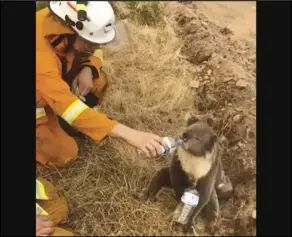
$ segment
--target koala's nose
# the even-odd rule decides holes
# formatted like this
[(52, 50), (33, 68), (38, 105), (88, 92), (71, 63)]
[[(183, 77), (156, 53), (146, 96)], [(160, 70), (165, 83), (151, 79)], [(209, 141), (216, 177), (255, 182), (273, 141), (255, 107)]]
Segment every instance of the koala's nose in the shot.
[(183, 133), (182, 136), (183, 141), (186, 141), (191, 138), (191, 132), (189, 131), (187, 131)]

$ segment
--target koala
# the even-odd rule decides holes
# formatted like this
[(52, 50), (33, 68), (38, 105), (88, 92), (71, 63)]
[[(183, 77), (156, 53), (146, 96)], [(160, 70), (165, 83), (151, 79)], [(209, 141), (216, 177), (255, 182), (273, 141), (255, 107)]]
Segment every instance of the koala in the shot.
[(149, 199), (153, 200), (159, 191), (164, 187), (172, 188), (174, 190), (176, 199), (179, 202), (186, 188), (190, 187), (193, 183), (197, 183), (197, 189), (200, 196), (199, 202), (193, 212), (189, 222), (184, 228), (184, 233), (188, 230), (191, 224), (206, 206), (210, 220), (210, 227), (215, 227), (216, 221), (219, 215), (219, 203), (217, 193), (222, 200), (231, 197), (233, 192), (233, 187), (228, 177), (225, 176), (221, 160), (221, 148), (216, 134), (208, 124), (194, 117), (190, 117), (187, 121), (186, 125), (186, 129), (182, 132), (181, 137), (183, 141), (182, 145), (177, 147), (172, 156), (171, 161), (169, 166), (163, 168), (156, 172), (148, 187), (143, 193), (141, 197), (145, 200)]

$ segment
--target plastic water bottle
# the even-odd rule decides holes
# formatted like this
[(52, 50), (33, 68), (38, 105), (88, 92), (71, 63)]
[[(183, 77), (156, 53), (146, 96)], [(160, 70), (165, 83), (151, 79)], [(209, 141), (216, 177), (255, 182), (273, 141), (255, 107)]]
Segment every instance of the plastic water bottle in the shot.
[(181, 226), (181, 227), (185, 227), (191, 217), (192, 210), (195, 209), (199, 202), (199, 194), (197, 190), (196, 189), (196, 184), (190, 188), (186, 189), (184, 193), (181, 198), (181, 202), (180, 202), (175, 210), (173, 219), (174, 223)]
[(163, 148), (165, 147), (162, 147), (161, 152), (162, 155), (165, 156), (166, 156), (172, 153), (176, 147), (177, 147), (183, 143), (183, 140), (179, 138), (177, 139), (170, 137), (165, 137), (163, 138), (168, 145), (168, 148), (166, 149)]

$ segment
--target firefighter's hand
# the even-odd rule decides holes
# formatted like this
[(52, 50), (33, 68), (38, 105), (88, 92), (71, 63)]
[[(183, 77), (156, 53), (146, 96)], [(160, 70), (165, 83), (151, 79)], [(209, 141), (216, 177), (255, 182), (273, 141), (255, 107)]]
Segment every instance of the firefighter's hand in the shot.
[(112, 129), (112, 130), (109, 135), (114, 137), (118, 137), (122, 138), (135, 147), (144, 152), (147, 157), (153, 157), (153, 158), (157, 157), (161, 155), (161, 149), (163, 146), (166, 150), (168, 147), (167, 143), (163, 140), (163, 138), (151, 133), (143, 132), (136, 130), (130, 128), (126, 126), (119, 123)]
[(91, 69), (88, 67), (84, 67), (80, 72), (77, 77), (78, 82), (78, 86), (80, 94), (80, 95), (85, 96), (88, 94), (93, 87), (93, 77)]
[(150, 157), (155, 158), (161, 155), (161, 150), (163, 146), (166, 150), (168, 147), (164, 140), (160, 137), (154, 134), (145, 132), (137, 131), (135, 129), (134, 135), (127, 141), (131, 144), (136, 147), (140, 150), (142, 150), (147, 157)]
[(36, 236), (50, 236), (50, 234), (52, 234), (54, 230), (53, 227), (53, 223), (49, 218), (48, 216), (36, 216)]

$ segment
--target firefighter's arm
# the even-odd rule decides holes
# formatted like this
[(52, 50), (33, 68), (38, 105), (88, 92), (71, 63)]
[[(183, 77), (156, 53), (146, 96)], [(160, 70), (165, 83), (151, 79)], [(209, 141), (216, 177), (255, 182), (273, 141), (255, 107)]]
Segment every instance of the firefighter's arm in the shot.
[(85, 58), (81, 58), (81, 69), (85, 67), (89, 67), (91, 69), (93, 77), (93, 87), (90, 91), (95, 94), (98, 98), (102, 97), (102, 95), (108, 84), (106, 76), (102, 70), (103, 56), (103, 52), (99, 49), (97, 50), (96, 50), (92, 56)]
[(39, 53), (37, 52), (37, 90), (40, 90), (41, 95), (53, 110), (56, 113), (62, 117), (65, 121), (93, 139), (97, 142), (103, 139), (107, 135), (114, 137), (122, 138), (130, 144), (139, 149), (140, 149), (150, 157), (150, 150), (153, 157), (161, 152), (161, 145), (165, 147), (165, 150), (168, 147), (165, 141), (160, 137), (154, 134), (142, 132), (133, 129), (109, 119), (106, 115), (100, 113), (95, 110), (90, 108), (70, 92), (69, 88), (65, 81), (62, 80), (60, 74), (60, 68), (58, 68), (58, 63), (57, 59), (49, 55), (41, 55), (46, 58), (46, 63), (42, 64), (43, 60), (38, 60), (40, 57)]
[(69, 87), (61, 78), (56, 59), (54, 57), (50, 57), (46, 56), (46, 64), (41, 64), (37, 59), (37, 89), (41, 94), (44, 99), (49, 105), (55, 113), (62, 117), (66, 122), (79, 130), (83, 133), (87, 135), (97, 142), (101, 140), (116, 126), (117, 122), (109, 119), (106, 115), (100, 113), (95, 110), (90, 108), (74, 95), (70, 91)]

